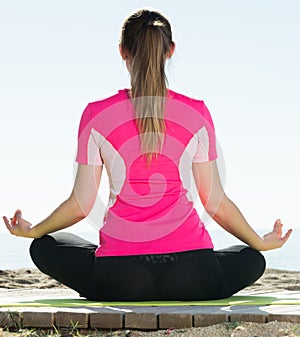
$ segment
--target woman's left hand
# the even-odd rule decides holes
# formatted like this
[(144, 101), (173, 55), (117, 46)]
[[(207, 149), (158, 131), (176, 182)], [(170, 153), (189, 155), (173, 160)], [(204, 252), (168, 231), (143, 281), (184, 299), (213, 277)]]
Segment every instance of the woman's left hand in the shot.
[(21, 210), (18, 209), (15, 213), (13, 217), (9, 221), (7, 217), (3, 215), (3, 219), (6, 226), (9, 231), (12, 235), (30, 238), (34, 237), (32, 235), (31, 228), (32, 230), (32, 224), (22, 218), (22, 214)]
[(278, 219), (275, 223), (272, 231), (264, 235), (262, 239), (263, 239), (264, 250), (269, 250), (279, 248), (283, 246), (287, 241), (292, 233), (292, 229), (288, 230), (285, 235), (283, 235), (282, 228), (283, 226), (280, 219)]

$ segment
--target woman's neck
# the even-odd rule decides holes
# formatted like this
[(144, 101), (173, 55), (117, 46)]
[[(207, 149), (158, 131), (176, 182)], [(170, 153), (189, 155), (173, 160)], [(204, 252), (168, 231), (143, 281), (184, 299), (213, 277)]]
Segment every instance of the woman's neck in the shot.
[[(131, 88), (127, 88), (126, 91), (127, 96), (130, 100), (131, 99), (133, 98), (132, 93), (132, 89)], [(170, 93), (168, 88), (167, 90), (166, 88), (166, 97), (169, 97), (169, 93)]]

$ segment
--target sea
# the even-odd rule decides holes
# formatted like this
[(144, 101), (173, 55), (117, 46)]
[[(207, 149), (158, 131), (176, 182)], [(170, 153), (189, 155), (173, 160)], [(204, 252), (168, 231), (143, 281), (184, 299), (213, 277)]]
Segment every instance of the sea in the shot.
[[(22, 238), (13, 236), (8, 233), (0, 233), (0, 270), (10, 270), (24, 268), (36, 268), (30, 258), (29, 251), (29, 246), (31, 242), (31, 239)], [(292, 271), (300, 271), (300, 229), (294, 229), (292, 235), (286, 244), (282, 248), (269, 251), (263, 253), (267, 262), (267, 268)], [(209, 230), (216, 250), (228, 247), (229, 246), (243, 243), (223, 230)], [(96, 230), (92, 230), (87, 232), (73, 233), (97, 244), (98, 235)], [(260, 234), (266, 233), (265, 229), (256, 231)]]

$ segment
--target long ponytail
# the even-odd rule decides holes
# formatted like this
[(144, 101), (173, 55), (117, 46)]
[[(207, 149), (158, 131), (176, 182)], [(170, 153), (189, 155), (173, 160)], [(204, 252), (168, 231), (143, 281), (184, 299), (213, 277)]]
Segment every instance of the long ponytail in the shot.
[(140, 10), (129, 17), (125, 22), (122, 29), (121, 44), (122, 49), (127, 51), (130, 56), (131, 92), (132, 99), (135, 109), (135, 115), (140, 137), (142, 152), (146, 155), (148, 167), (151, 162), (154, 154), (157, 159), (158, 152), (160, 153), (163, 145), (164, 135), (166, 128), (164, 119), (165, 99), (167, 92), (167, 79), (165, 73), (165, 63), (166, 57), (170, 50), (172, 39), (171, 27), (167, 19), (157, 12), (146, 10)]

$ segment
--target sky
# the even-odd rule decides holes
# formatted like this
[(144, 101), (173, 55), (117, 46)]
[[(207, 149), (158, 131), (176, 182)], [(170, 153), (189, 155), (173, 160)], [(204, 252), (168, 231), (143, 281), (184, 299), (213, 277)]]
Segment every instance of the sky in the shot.
[[(205, 1), (185, 0), (162, 1), (112, 0), (107, 2), (96, 0), (83, 1), (65, 0), (61, 1), (13, 0), (0, 2), (0, 127), (0, 158), (1, 162), (0, 187), (0, 214), (10, 217), (18, 207), (22, 210), (24, 218), (34, 224), (44, 219), (71, 194), (74, 179), (77, 131), (81, 114), (88, 103), (111, 95), (118, 90), (129, 86), (129, 75), (119, 55), (118, 48), (121, 27), (126, 17), (139, 8), (148, 7), (161, 11), (170, 21), (176, 46), (175, 54), (167, 65), (169, 88), (195, 98), (204, 100), (212, 115), (218, 142), (219, 164), (226, 194), (240, 209), (250, 224), (256, 229), (262, 228), (271, 229), (276, 219), (280, 217), (286, 228), (298, 228), (298, 217), (300, 181), (300, 161), (298, 147), (300, 143), (300, 102), (299, 98), (300, 88), (300, 20), (300, 4), (298, 0), (276, 1)], [(99, 192), (101, 199), (106, 204), (108, 196), (108, 181), (104, 170)], [(75, 232), (96, 230), (86, 221), (82, 221), (70, 230)], [(3, 224), (0, 233), (6, 231)], [(201, 214), (201, 205), (197, 205)]]

